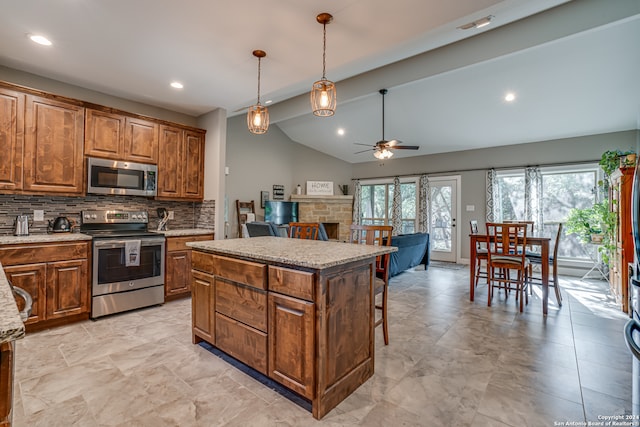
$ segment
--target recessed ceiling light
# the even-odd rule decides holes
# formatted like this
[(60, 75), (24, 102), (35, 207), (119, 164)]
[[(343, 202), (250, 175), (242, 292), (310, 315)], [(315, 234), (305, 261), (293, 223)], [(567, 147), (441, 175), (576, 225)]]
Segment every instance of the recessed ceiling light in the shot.
[(32, 41), (41, 45), (48, 46), (52, 45), (52, 42), (45, 37), (41, 35), (34, 35), (32, 34), (28, 36)]
[(176, 89), (182, 89), (184, 87), (182, 83), (175, 81), (170, 83), (170, 86)]
[(342, 128), (338, 128), (337, 133), (337, 134), (342, 136), (343, 135), (345, 134), (345, 130)]
[(506, 94), (504, 98), (506, 100), (504, 101), (510, 102), (514, 101), (516, 97), (514, 93), (510, 92)]

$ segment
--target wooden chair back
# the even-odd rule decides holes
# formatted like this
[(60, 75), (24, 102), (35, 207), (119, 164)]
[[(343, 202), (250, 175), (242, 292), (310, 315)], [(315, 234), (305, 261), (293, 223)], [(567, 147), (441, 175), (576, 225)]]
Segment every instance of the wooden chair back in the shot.
[(249, 202), (243, 202), (239, 200), (236, 200), (236, 205), (238, 225), (238, 236), (242, 238), (242, 225), (247, 222), (247, 213), (255, 213), (255, 205), (253, 200)]
[(487, 246), (490, 267), (493, 263), (494, 259), (506, 262), (513, 263), (517, 262), (523, 265), (525, 264), (526, 253), (525, 249), (528, 224), (520, 222), (514, 223), (492, 223), (490, 222), (486, 224), (487, 232)]
[[(391, 246), (391, 239), (393, 226), (383, 225), (362, 225), (352, 224), (350, 227), (350, 243), (384, 246)], [(376, 258), (376, 270), (377, 276), (387, 282), (388, 278), (389, 262), (390, 254), (385, 254)]]
[(317, 223), (293, 222), (289, 222), (289, 237), (292, 238), (314, 240), (318, 239), (320, 225), (321, 224)]

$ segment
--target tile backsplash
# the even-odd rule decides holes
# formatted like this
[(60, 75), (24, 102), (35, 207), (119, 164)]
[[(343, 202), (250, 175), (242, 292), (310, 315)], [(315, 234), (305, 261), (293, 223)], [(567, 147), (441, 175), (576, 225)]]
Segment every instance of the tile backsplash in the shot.
[[(167, 222), (168, 229), (201, 228), (213, 229), (215, 217), (214, 211), (215, 201), (211, 200), (200, 203), (192, 202), (163, 201), (133, 196), (110, 196), (88, 195), (82, 198), (71, 197), (10, 195), (0, 195), (0, 235), (9, 235), (13, 233), (15, 217), (26, 213), (29, 217), (30, 226), (29, 230), (31, 234), (47, 233), (48, 220), (52, 220), (59, 216), (65, 216), (79, 224), (81, 211), (110, 209), (117, 210), (147, 210), (149, 217), (149, 229), (155, 229), (159, 221), (156, 209), (162, 207), (174, 212), (174, 219)], [(44, 221), (33, 221), (34, 210), (44, 210)]]

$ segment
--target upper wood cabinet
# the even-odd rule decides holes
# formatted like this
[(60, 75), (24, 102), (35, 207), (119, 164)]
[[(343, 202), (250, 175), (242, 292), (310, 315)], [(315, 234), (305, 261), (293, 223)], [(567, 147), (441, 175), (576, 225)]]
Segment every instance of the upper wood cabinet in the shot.
[(18, 92), (0, 87), (0, 154), (0, 190), (18, 190), (22, 188), (22, 168), (23, 148), (24, 126), (24, 109), (25, 95)]
[(158, 174), (159, 180), (157, 198), (168, 200), (187, 200), (202, 201), (204, 196), (204, 145), (205, 141), (204, 132), (179, 128), (165, 125), (160, 125)]
[(23, 159), (23, 192), (50, 193), (69, 195), (78, 195), (84, 192), (84, 171), (83, 152), (84, 130), (84, 107), (66, 102), (30, 95), (26, 95), (25, 131)]
[(86, 108), (86, 115), (85, 146), (84, 155), (118, 160), (125, 160), (146, 163), (157, 164), (158, 158), (158, 124), (147, 120), (125, 116), (121, 114)]

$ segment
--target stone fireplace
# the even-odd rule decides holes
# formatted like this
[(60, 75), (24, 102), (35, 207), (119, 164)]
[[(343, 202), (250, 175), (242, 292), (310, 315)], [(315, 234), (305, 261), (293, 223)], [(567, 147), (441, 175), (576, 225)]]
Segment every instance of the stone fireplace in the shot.
[(353, 195), (325, 196), (291, 195), (290, 201), (298, 202), (298, 220), (301, 222), (314, 222), (323, 223), (326, 231), (330, 240), (349, 241), (349, 228), (352, 223), (353, 201)]

